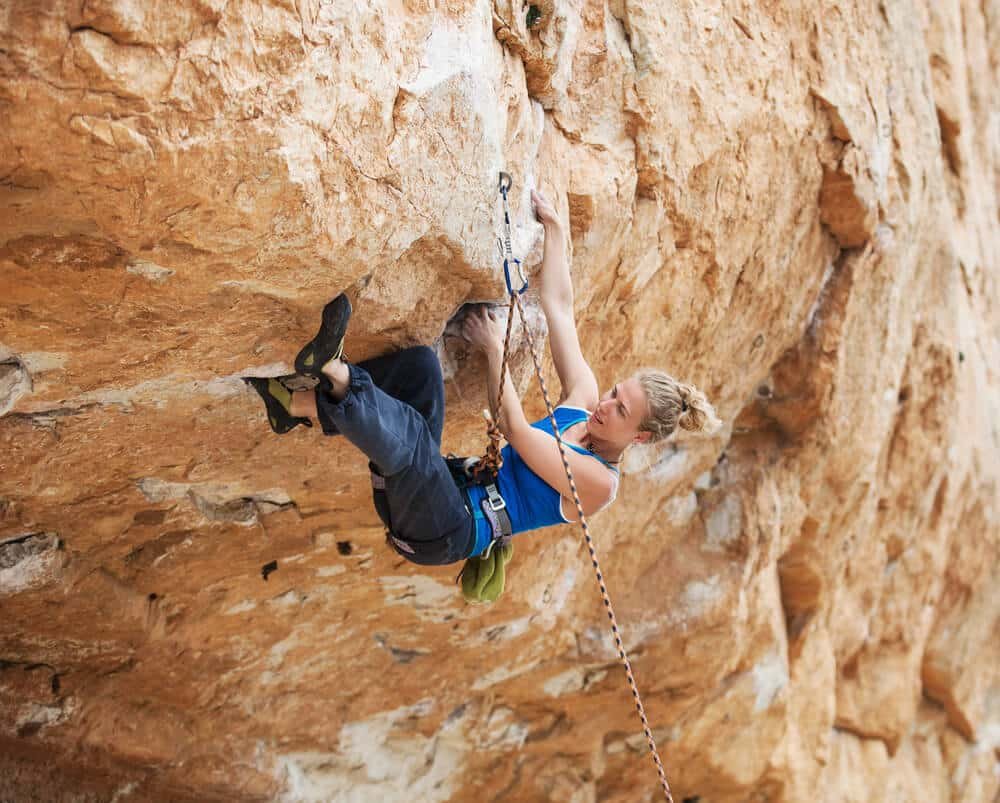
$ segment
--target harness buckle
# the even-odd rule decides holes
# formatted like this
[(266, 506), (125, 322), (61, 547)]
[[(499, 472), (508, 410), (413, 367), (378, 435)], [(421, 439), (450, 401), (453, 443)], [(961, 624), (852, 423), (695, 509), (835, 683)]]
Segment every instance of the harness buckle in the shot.
[(499, 493), (495, 484), (491, 483), (484, 486), (487, 494), (487, 500), (490, 507), (494, 512), (498, 512), (506, 508), (506, 502)]

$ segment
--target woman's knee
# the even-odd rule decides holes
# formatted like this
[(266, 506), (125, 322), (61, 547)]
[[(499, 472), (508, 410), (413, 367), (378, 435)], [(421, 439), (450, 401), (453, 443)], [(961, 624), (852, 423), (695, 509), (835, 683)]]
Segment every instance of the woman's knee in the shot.
[(428, 346), (424, 345), (417, 345), (406, 350), (408, 363), (414, 368), (430, 374), (440, 374), (441, 370), (438, 358), (434, 350)]
[(414, 346), (405, 351), (406, 357), (405, 364), (409, 387), (414, 389), (420, 388), (416, 395), (429, 399), (433, 398), (435, 404), (440, 404), (444, 395), (444, 381), (440, 362), (434, 350), (427, 346)]

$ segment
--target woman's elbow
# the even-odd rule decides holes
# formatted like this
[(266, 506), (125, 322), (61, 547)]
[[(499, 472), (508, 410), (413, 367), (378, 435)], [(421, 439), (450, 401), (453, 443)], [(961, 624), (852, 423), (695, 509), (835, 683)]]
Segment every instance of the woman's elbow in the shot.
[(547, 318), (553, 315), (568, 314), (572, 317), (574, 312), (574, 296), (571, 287), (569, 290), (558, 295), (550, 294), (540, 296), (540, 302), (543, 312)]
[(508, 443), (517, 451), (521, 451), (521, 445), (523, 442), (522, 432), (521, 428), (517, 426), (516, 422), (512, 422), (505, 420), (501, 420), (501, 430)]

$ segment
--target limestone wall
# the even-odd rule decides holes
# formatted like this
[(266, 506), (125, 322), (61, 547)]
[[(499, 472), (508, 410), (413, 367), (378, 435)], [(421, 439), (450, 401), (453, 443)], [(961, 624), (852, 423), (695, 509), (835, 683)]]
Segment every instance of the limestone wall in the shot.
[[(328, 297), (346, 289), (356, 307), (346, 351), (355, 360), (414, 343), (434, 343), (446, 369), (449, 411), (444, 448), (471, 455), (483, 449), (484, 365), (444, 329), (463, 301), (500, 298), (498, 171), (511, 171), (515, 252), (536, 271), (543, 233), (529, 211), (531, 186), (550, 194), (567, 225), (581, 341), (603, 388), (645, 364), (663, 367), (705, 389), (727, 424), (716, 437), (630, 451), (618, 503), (592, 521), (602, 567), (676, 801), (993, 801), (1000, 787), (1000, 508), (1000, 316), (997, 309), (1000, 244), (1000, 2), (680, 2), (617, 0), (321, 2), (317, 0), (8, 1), (0, 5), (0, 613), (0, 800), (647, 801), (662, 799), (580, 534), (567, 526), (518, 537), (506, 595), (493, 607), (467, 606), (452, 581), (459, 567), (418, 568), (388, 552), (370, 502), (365, 459), (345, 443), (303, 429), (275, 438), (240, 375), (285, 373)], [(523, 339), (515, 356), (515, 376), (530, 415), (544, 412)], [(529, 301), (529, 326), (543, 334), (538, 308)]]

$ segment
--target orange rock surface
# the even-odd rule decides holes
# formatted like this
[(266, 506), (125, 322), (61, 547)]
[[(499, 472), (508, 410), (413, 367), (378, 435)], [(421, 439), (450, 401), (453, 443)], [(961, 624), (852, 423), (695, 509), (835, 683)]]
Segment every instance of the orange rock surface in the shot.
[[(510, 171), (514, 252), (535, 272), (543, 240), (527, 196), (536, 185), (554, 201), (566, 225), (581, 342), (603, 388), (644, 365), (660, 366), (704, 389), (727, 424), (717, 435), (629, 451), (617, 504), (592, 520), (599, 557), (646, 710), (678, 803), (908, 800), (989, 803), (1000, 793), (1000, 376), (1000, 1), (675, 3), (635, 0), (321, 2), (268, 0), (8, 0), (0, 10), (0, 698), (0, 800), (556, 801), (620, 803), (663, 799), (580, 533), (566, 526), (518, 536), (505, 594), (494, 606), (466, 605), (453, 581), (457, 566), (418, 568), (387, 549), (371, 502), (365, 458), (345, 442), (303, 428), (276, 438), (239, 376), (285, 374), (328, 297), (347, 290), (355, 307), (346, 350), (354, 361), (418, 342), (436, 346), (446, 373), (449, 413), (443, 447), (470, 455), (484, 449), (485, 365), (445, 328), (464, 301), (503, 298), (497, 173)], [(523, 337), (514, 358), (515, 381), (531, 416), (544, 412)], [(529, 291), (527, 327), (545, 333)]]

